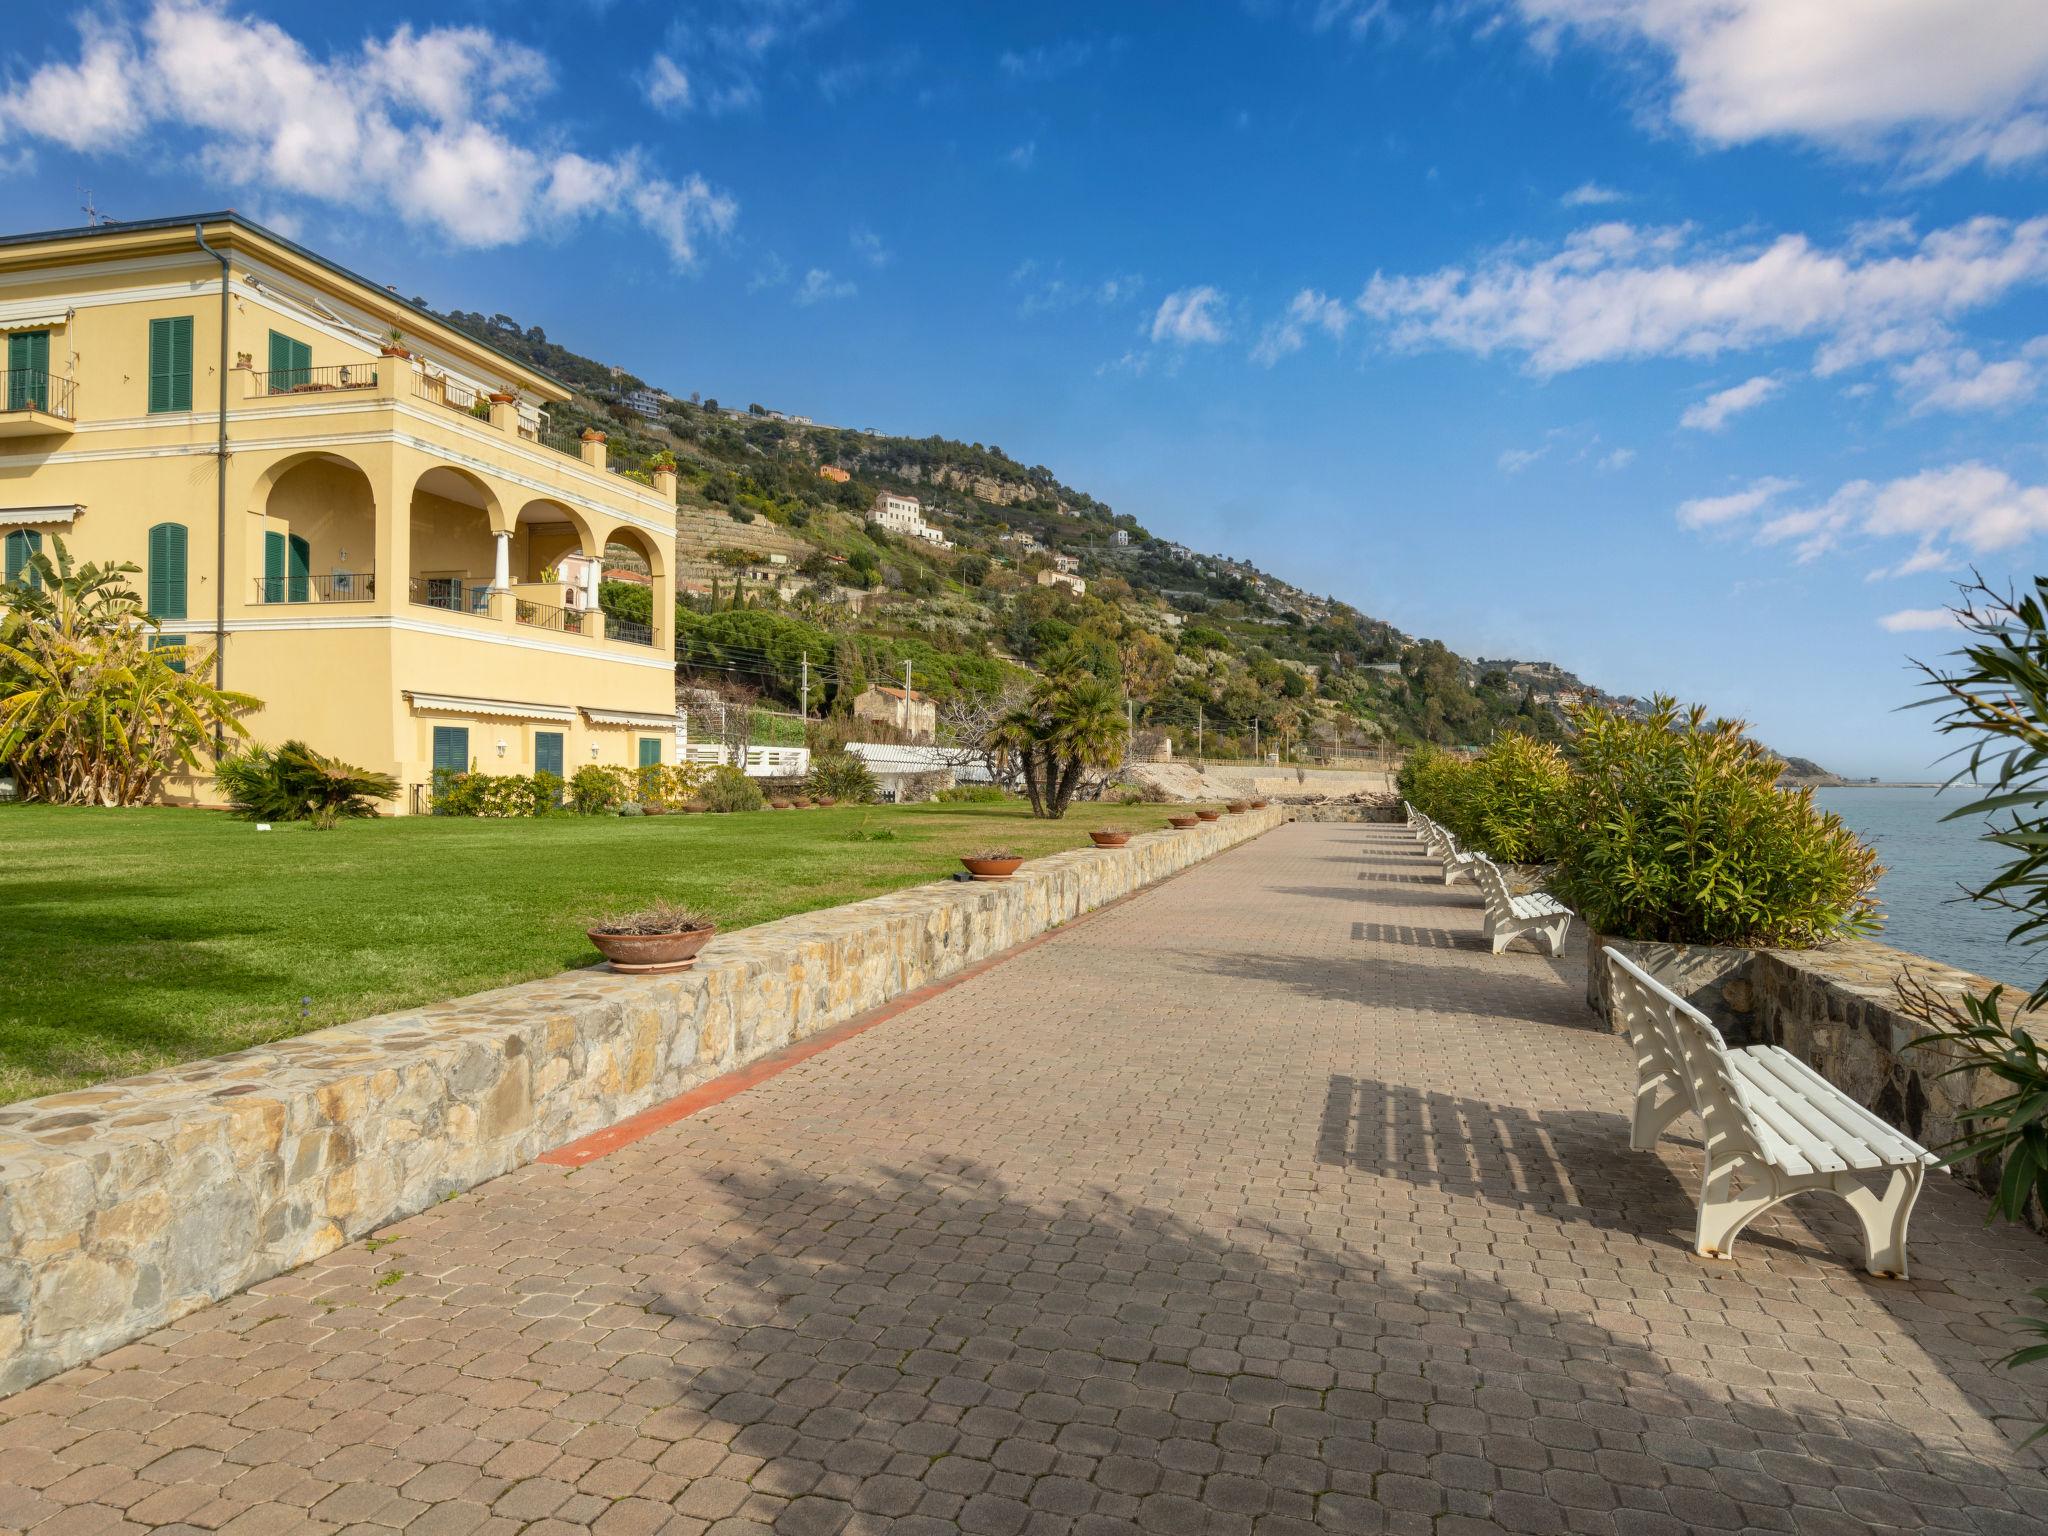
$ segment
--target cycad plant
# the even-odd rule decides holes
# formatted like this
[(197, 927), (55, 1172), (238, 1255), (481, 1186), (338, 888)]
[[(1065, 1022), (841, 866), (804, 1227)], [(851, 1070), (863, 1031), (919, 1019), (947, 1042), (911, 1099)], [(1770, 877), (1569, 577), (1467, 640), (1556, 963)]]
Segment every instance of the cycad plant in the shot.
[(241, 717), (262, 706), (253, 696), (217, 689), (204, 679), (211, 653), (199, 654), (183, 644), (160, 644), (159, 627), (127, 579), (140, 571), (134, 564), (73, 564), (62, 540), (54, 540), (54, 555), (37, 551), (16, 581), (0, 585), (0, 762), (12, 767), (24, 798), (62, 804), (119, 806), (146, 800), (167, 774), (197, 769), (218, 739), (245, 737)]
[(318, 830), (332, 830), (344, 818), (372, 817), (378, 813), (377, 801), (395, 799), (401, 787), (392, 775), (351, 766), (292, 739), (273, 749), (260, 746), (224, 757), (217, 768), (217, 783), (237, 813), (251, 819), (271, 822), (308, 821)]

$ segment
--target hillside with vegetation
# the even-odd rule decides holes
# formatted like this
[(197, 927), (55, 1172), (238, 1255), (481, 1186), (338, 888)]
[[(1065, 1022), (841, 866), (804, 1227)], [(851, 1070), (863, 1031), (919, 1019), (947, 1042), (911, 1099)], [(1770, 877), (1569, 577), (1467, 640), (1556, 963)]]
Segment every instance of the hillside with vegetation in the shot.
[[(756, 690), (768, 702), (842, 714), (869, 683), (901, 683), (907, 662), (913, 686), (958, 709), (1024, 679), (1051, 655), (1077, 652), (1128, 693), (1137, 725), (1168, 732), (1177, 754), (1239, 755), (1259, 748), (1304, 758), (1354, 755), (1417, 742), (1477, 746), (1507, 726), (1545, 738), (1561, 735), (1564, 700), (1598, 692), (1550, 663), (1464, 659), (1438, 641), (1413, 637), (1331, 596), (1311, 594), (1235, 556), (1201, 553), (1156, 536), (1132, 517), (989, 444), (891, 436), (812, 423), (761, 406), (671, 395), (568, 349), (507, 316), (452, 312), (446, 320), (569, 384), (576, 398), (548, 413), (543, 439), (570, 453), (586, 428), (607, 432), (611, 465), (639, 477), (672, 456), (680, 473), (678, 663), (695, 681)], [(881, 530), (866, 515), (884, 490), (917, 496), (945, 545)], [(621, 581), (604, 589), (608, 608), (644, 620), (651, 593)], [(1082, 593), (1053, 582), (1063, 564), (1086, 583)]]

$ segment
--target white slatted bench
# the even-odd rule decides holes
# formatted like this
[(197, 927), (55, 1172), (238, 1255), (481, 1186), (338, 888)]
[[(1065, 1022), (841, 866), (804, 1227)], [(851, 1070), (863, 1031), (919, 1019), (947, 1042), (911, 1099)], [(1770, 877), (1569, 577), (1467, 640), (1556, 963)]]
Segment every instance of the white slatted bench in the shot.
[[(1848, 1096), (1790, 1053), (1772, 1045), (1730, 1050), (1712, 1022), (1612, 948), (1604, 949), (1616, 1017), (1627, 1029), (1640, 1061), (1630, 1146), (1646, 1151), (1669, 1126), (1688, 1111), (1698, 1116), (1704, 1130), (1704, 1167), (1695, 1248), (1703, 1256), (1726, 1257), (1743, 1228), (1768, 1208), (1803, 1192), (1828, 1191), (1846, 1200), (1865, 1231), (1866, 1268), (1875, 1275), (1903, 1278), (1907, 1275), (1907, 1227), (1927, 1170), (1938, 1159)], [(1863, 1178), (1886, 1175), (1884, 1193), (1876, 1193)]]
[(1485, 903), (1485, 926), (1494, 954), (1499, 955), (1514, 938), (1524, 936), (1539, 937), (1552, 957), (1559, 955), (1574, 912), (1543, 891), (1520, 895), (1511, 894), (1503, 872), (1490, 859), (1475, 855), (1475, 875)]
[(1455, 836), (1440, 826), (1436, 826), (1437, 839), (1433, 850), (1442, 863), (1444, 885), (1449, 886), (1461, 879), (1472, 878), (1479, 863), (1483, 861), (1483, 856), (1461, 848)]

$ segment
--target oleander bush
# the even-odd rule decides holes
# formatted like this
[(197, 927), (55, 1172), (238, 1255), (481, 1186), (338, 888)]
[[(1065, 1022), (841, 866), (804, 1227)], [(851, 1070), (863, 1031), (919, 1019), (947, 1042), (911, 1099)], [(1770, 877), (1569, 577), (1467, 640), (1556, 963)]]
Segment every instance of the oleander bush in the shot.
[(1816, 806), (1810, 789), (1784, 790), (1775, 783), (1783, 765), (1736, 721), (1706, 718), (1705, 711), (1660, 695), (1642, 716), (1583, 702), (1569, 706), (1573, 770), (1559, 820), (1559, 864), (1550, 887), (1598, 933), (1646, 941), (1800, 948), (1878, 927), (1876, 854), (1834, 815)]
[(1473, 813), (1473, 797), (1477, 784), (1477, 771), (1473, 759), (1426, 743), (1410, 752), (1397, 776), (1397, 787), (1404, 798), (1423, 814), (1447, 829), (1465, 845), (1477, 843), (1477, 823)]
[(1552, 862), (1562, 850), (1562, 814), (1571, 788), (1571, 768), (1557, 745), (1516, 732), (1506, 732), (1497, 737), (1471, 765), (1465, 815), (1471, 826), (1470, 842), (1498, 861), (1523, 864)]

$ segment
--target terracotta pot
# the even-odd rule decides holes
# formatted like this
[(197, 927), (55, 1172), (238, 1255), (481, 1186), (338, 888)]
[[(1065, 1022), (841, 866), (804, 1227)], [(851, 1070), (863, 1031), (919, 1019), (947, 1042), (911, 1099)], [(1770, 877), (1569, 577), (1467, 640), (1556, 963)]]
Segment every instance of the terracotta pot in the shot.
[(1022, 858), (990, 859), (977, 859), (964, 857), (960, 860), (976, 881), (994, 881), (1010, 879), (1023, 862)]
[(1250, 808), (1256, 810), (1262, 810), (1268, 807), (1269, 803), (1268, 799), (1264, 798), (1258, 798), (1250, 801)]
[(1232, 815), (1241, 814), (1250, 809), (1250, 803), (1243, 801), (1229, 802), (1225, 808), (1227, 813)]
[(1222, 812), (1215, 810), (1200, 810), (1195, 813), (1198, 820), (1205, 822), (1214, 822), (1220, 820)]
[(830, 796), (821, 796), (816, 799), (815, 804), (820, 807), (830, 807), (836, 804), (836, 797)]
[(684, 933), (651, 935), (605, 934), (590, 930), (587, 936), (617, 972), (643, 974), (683, 970), (691, 967), (702, 949), (716, 934), (716, 925)]
[(709, 811), (708, 805), (704, 802), (697, 800), (693, 800), (685, 803), (682, 808), (685, 813), (692, 814), (703, 814)]
[(1090, 831), (1089, 835), (1095, 846), (1110, 848), (1121, 847), (1128, 844), (1130, 833)]
[(1172, 827), (1185, 829), (1198, 825), (1199, 818), (1195, 815), (1190, 814), (1170, 817), (1169, 822)]
[(801, 796), (793, 799), (792, 803), (795, 808), (810, 808), (813, 802), (810, 798)]
[(667, 814), (667, 807), (657, 804), (651, 804), (642, 806), (643, 816), (659, 816)]
[(771, 810), (786, 810), (792, 808), (792, 802), (785, 799), (777, 799), (769, 802)]
[(505, 404), (514, 403), (517, 398), (515, 394), (504, 392), (492, 392), (487, 397), (493, 404)]
[(409, 360), (411, 355), (406, 348), (386, 344), (380, 347), (380, 355), (387, 358)]

